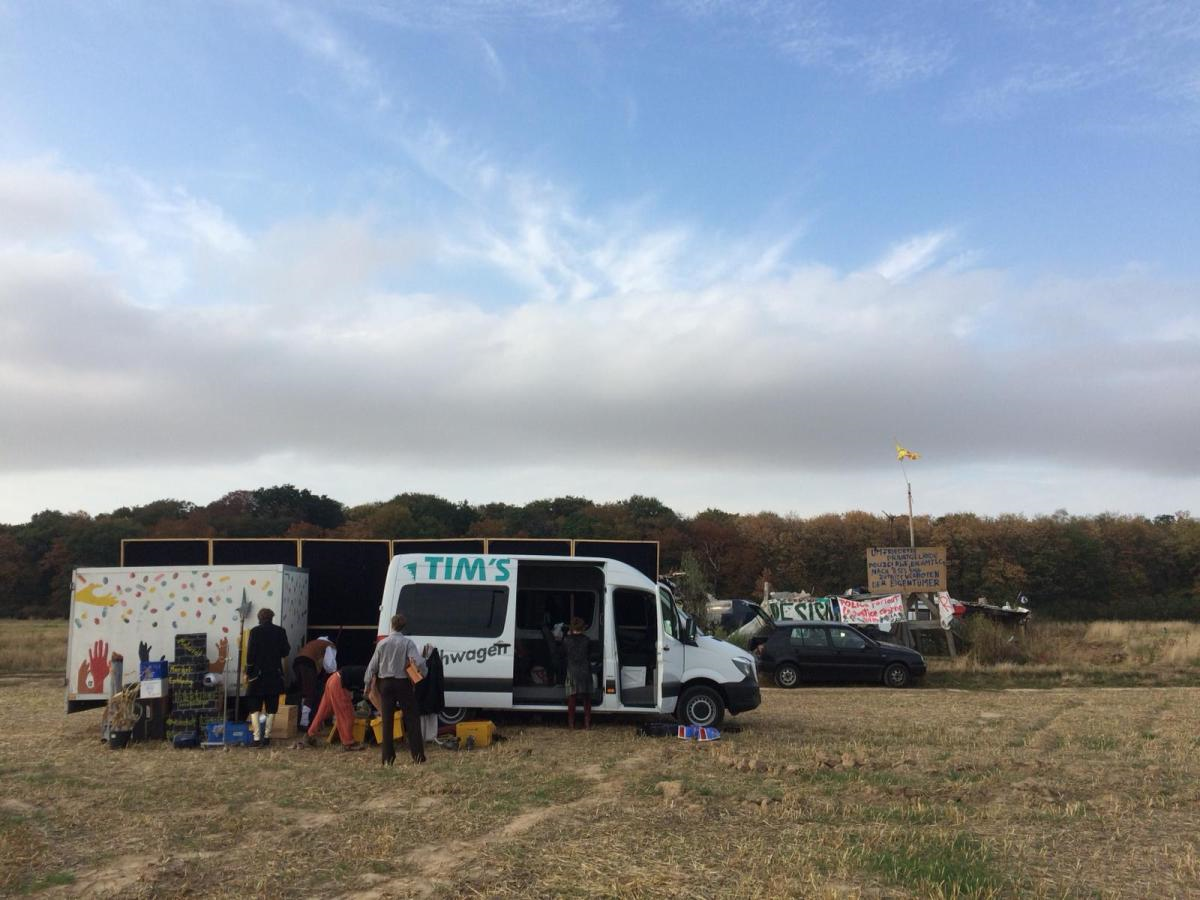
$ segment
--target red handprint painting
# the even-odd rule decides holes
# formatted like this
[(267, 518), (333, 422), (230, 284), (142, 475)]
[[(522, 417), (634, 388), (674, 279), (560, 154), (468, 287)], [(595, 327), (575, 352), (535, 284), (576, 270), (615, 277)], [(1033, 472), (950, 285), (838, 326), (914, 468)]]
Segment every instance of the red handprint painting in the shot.
[(109, 649), (108, 643), (102, 640), (96, 640), (90, 649), (87, 659), (81, 663), (78, 673), (77, 684), (77, 694), (104, 694), (104, 682), (110, 672), (110, 664), (108, 659)]

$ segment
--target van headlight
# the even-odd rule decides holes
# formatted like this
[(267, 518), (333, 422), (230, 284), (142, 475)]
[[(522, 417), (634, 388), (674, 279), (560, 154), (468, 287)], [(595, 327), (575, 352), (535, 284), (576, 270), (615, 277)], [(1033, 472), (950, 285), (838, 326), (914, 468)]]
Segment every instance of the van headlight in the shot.
[(752, 678), (755, 674), (755, 666), (752, 658), (734, 658), (733, 662), (736, 667), (745, 677)]

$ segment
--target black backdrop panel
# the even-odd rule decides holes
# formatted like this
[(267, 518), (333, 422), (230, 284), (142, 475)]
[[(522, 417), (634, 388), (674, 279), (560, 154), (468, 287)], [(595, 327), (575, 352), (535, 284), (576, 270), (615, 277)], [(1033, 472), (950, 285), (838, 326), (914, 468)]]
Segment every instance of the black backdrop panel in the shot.
[(539, 540), (512, 538), (506, 539), (488, 539), (488, 554), (495, 554), (559, 556), (571, 556), (571, 542), (567, 540)]
[(393, 540), (392, 545), (393, 556), (410, 553), (447, 554), (484, 554), (484, 539), (460, 539), (434, 540), (411, 539)]
[(209, 564), (209, 543), (207, 539), (188, 539), (180, 540), (154, 539), (140, 540), (125, 540), (122, 545), (122, 566), (203, 566)]
[(215, 539), (213, 543), (213, 565), (281, 565), (296, 566), (298, 561), (298, 541), (281, 539), (277, 540)]
[(624, 542), (620, 541), (585, 540), (575, 540), (575, 555), (582, 557), (598, 557), (609, 558), (624, 562), (646, 575), (652, 580), (658, 580), (659, 547), (657, 542), (649, 541)]
[(337, 629), (318, 629), (310, 628), (307, 633), (309, 639), (325, 636), (336, 640), (338, 666), (358, 665), (363, 666), (369, 665), (376, 641), (377, 630), (374, 626), (368, 629), (358, 628), (345, 628), (338, 637)]
[(306, 539), (302, 541), (301, 565), (309, 571), (309, 626), (334, 631), (338, 625), (377, 625), (379, 607), (389, 562), (389, 550), (387, 541), (325, 540)]

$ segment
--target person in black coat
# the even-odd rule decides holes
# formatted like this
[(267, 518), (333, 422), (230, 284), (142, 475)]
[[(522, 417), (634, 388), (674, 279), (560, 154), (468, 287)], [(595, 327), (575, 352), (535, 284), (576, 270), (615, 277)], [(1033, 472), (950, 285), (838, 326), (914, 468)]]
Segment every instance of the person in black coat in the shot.
[(426, 715), (440, 713), (444, 708), (444, 678), (442, 661), (439, 652), (436, 648), (431, 648), (426, 660), (427, 668), (427, 673), (424, 679), (415, 686), (415, 692), (418, 710), (421, 715)]
[(273, 611), (264, 607), (258, 614), (259, 625), (251, 630), (248, 639), (246, 657), (246, 674), (248, 681), (248, 695), (251, 699), (254, 743), (259, 746), (268, 746), (275, 715), (278, 711), (279, 697), (285, 688), (283, 665), (290, 652), (290, 646), (286, 632), (282, 627), (273, 624)]

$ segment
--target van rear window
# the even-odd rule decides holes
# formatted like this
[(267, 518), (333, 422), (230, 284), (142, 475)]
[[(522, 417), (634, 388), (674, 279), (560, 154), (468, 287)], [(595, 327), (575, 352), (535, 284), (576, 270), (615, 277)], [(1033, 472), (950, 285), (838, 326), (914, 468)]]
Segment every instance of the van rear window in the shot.
[(402, 587), (396, 609), (407, 618), (406, 632), (411, 635), (425, 636), (499, 637), (503, 632), (507, 610), (508, 591), (506, 587), (447, 584), (412, 584)]

